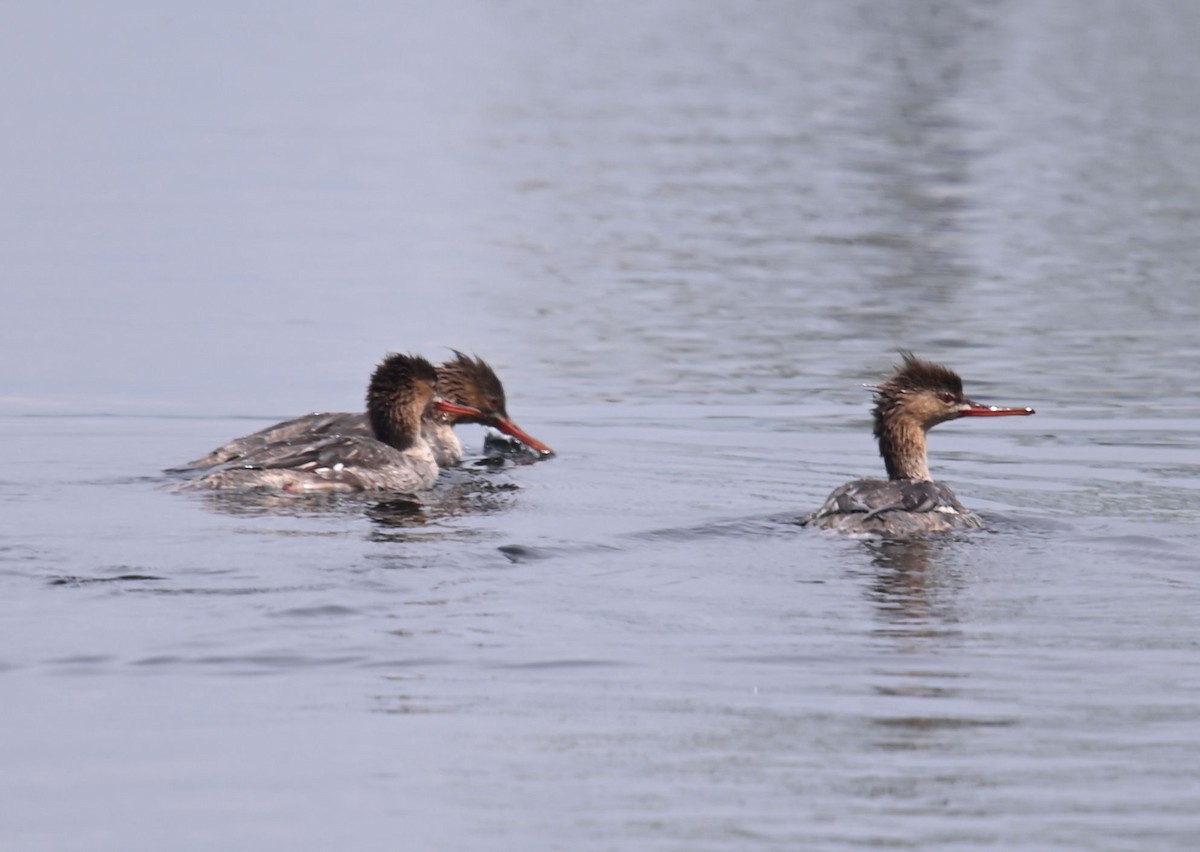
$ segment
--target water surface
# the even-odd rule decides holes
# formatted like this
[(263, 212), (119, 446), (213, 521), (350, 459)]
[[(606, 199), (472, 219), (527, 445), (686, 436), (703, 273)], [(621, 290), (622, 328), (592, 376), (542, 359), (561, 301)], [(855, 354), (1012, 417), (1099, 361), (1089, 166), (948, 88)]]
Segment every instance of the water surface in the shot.
[[(261, 849), (1191, 849), (1200, 830), (1198, 477), (1198, 264), (1200, 13), (1184, 3), (870, 2), (555, 3), (518, 0), (399, 10), (386, 3), (304, 11), (287, 5), (20, 9), (0, 32), (0, 100), (14, 130), (0, 141), (4, 473), (0, 474), (0, 613), (7, 638), (0, 656), (0, 817), (7, 843), (22, 850)], [(560, 452), (548, 463), (454, 470), (421, 505), (378, 497), (284, 502), (169, 493), (160, 470), (289, 414), (359, 408), (370, 367), (389, 349), (441, 357), (450, 345), (484, 355), (504, 377), (514, 418)], [(989, 521), (989, 531), (900, 544), (827, 537), (788, 523), (848, 478), (882, 471), (870, 438), (866, 385), (886, 375), (901, 346), (956, 367), (976, 399), (1038, 408), (1037, 417), (945, 424), (931, 435), (932, 468)], [(483, 433), (469, 426), (462, 438), (478, 455)]]

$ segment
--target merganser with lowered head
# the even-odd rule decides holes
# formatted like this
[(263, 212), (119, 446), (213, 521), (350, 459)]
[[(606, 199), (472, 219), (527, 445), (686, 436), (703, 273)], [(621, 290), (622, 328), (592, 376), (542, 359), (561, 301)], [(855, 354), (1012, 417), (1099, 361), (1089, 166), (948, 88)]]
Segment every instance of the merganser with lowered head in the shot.
[[(438, 465), (446, 468), (462, 461), (463, 449), (452, 428), (459, 423), (477, 423), (493, 427), (528, 446), (542, 457), (554, 456), (554, 451), (519, 428), (507, 414), (504, 388), (497, 375), (483, 359), (452, 350), (457, 357), (437, 367), (438, 389), (443, 399), (460, 407), (453, 412), (441, 408), (428, 410), (422, 421), (421, 431), (432, 449)], [(284, 443), (299, 444), (334, 435), (376, 438), (369, 413), (319, 412), (291, 419), (229, 442), (206, 455), (169, 471), (174, 472), (198, 471), (232, 463), (254, 454), (267, 445)]]
[[(419, 356), (391, 354), (374, 371), (367, 392), (367, 410), (372, 435), (348, 434), (305, 435), (303, 440), (269, 440), (264, 437), (270, 429), (240, 440), (245, 451), (181, 486), (188, 489), (267, 490), (300, 493), (367, 491), (416, 492), (433, 486), (439, 473), (433, 450), (422, 433), (422, 425), (431, 410), (473, 416), (478, 412), (437, 397), (437, 374), (433, 365)], [(196, 468), (185, 466), (176, 471)]]
[(903, 363), (890, 378), (875, 388), (874, 433), (889, 476), (888, 480), (859, 479), (836, 488), (821, 508), (804, 519), (803, 524), (849, 533), (902, 536), (920, 533), (982, 528), (984, 524), (979, 515), (962, 505), (949, 487), (930, 478), (926, 450), (926, 431), (940, 423), (961, 417), (983, 417), (1033, 415), (1033, 408), (1006, 408), (982, 405), (964, 396), (961, 378), (951, 370), (902, 350)]
[(504, 387), (493, 369), (482, 358), (469, 356), (457, 350), (452, 350), (456, 357), (438, 366), (438, 387), (444, 397), (474, 412), (469, 414), (436, 411), (425, 421), (423, 428), (427, 439), (433, 447), (440, 464), (444, 466), (461, 462), (463, 457), (462, 446), (452, 427), (461, 423), (473, 423), (492, 427), (513, 438), (543, 457), (556, 455), (551, 448), (523, 431), (507, 414)]

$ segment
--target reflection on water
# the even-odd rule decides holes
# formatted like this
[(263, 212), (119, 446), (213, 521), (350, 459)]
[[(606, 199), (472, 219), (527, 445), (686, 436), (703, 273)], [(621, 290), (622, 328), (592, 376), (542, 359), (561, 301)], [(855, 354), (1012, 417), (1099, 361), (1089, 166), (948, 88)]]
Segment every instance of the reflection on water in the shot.
[(95, 577), (61, 576), (52, 577), (48, 581), (49, 585), (68, 586), (80, 586), (93, 583), (119, 583), (149, 581), (159, 581), (165, 578), (146, 574), (126, 573), (111, 576)]
[(925, 538), (905, 541), (869, 540), (861, 542), (863, 550), (870, 554), (874, 580), (868, 585), (867, 595), (875, 604), (881, 620), (887, 622), (882, 632), (892, 636), (902, 636), (916, 639), (947, 634), (943, 625), (955, 622), (954, 595), (965, 583), (958, 569), (967, 546), (962, 536), (933, 536)]
[(422, 526), (429, 522), (424, 512), (425, 507), (417, 501), (406, 499), (397, 499), (376, 503), (366, 509), (366, 516), (381, 526), (392, 528), (402, 528)]
[[(508, 467), (531, 464), (539, 460), (534, 454), (517, 450), (509, 455), (494, 453), (452, 469), (442, 471), (439, 481), (428, 491), (381, 500), (377, 494), (350, 492), (320, 492), (299, 494), (268, 489), (184, 491), (188, 499), (217, 514), (239, 517), (273, 517), (304, 519), (316, 519), (363, 514), (384, 526), (410, 526), (434, 523), (442, 519), (502, 511), (510, 505), (512, 494), (520, 488), (517, 483), (497, 478)], [(178, 490), (172, 483), (165, 490)]]
[(872, 573), (865, 581), (865, 592), (882, 624), (871, 632), (884, 640), (886, 654), (900, 657), (878, 667), (873, 692), (894, 699), (889, 710), (873, 717), (870, 722), (888, 733), (873, 743), (884, 751), (946, 751), (955, 748), (954, 732), (964, 729), (1013, 725), (1013, 719), (980, 716), (973, 700), (975, 687), (969, 675), (952, 662), (963, 641), (956, 599), (967, 583), (959, 568), (968, 551), (966, 536), (945, 536), (903, 541), (862, 541), (861, 546), (871, 557)]
[[(435, 489), (417, 496), (404, 496), (382, 500), (371, 494), (331, 494), (297, 495), (264, 491), (188, 493), (189, 500), (216, 514), (245, 519), (273, 519), (299, 522), (285, 526), (244, 528), (239, 532), (278, 537), (310, 536), (345, 537), (349, 533), (345, 528), (328, 529), (326, 524), (348, 518), (364, 517), (375, 526), (368, 539), (376, 543), (418, 543), (425, 547), (468, 541), (478, 537), (470, 525), (455, 522), (504, 512), (512, 507), (521, 486), (512, 482), (500, 481), (461, 469), (445, 474)], [(305, 521), (321, 522), (319, 529), (310, 529)]]

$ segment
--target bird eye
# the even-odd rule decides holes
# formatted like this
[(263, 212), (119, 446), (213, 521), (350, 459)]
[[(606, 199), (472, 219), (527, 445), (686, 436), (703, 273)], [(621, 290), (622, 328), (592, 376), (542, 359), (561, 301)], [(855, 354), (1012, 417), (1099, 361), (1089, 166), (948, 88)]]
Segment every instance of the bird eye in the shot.
[(947, 404), (953, 404), (957, 402), (957, 400), (954, 394), (947, 392), (943, 392), (939, 394), (939, 399), (943, 402)]

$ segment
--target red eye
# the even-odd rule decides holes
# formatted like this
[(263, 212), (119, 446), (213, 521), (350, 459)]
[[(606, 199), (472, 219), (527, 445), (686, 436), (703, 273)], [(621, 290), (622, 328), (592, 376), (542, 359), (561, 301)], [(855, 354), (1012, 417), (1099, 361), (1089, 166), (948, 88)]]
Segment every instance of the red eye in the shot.
[(957, 402), (957, 399), (955, 395), (948, 392), (939, 393), (939, 397), (941, 401), (947, 404), (953, 404)]

